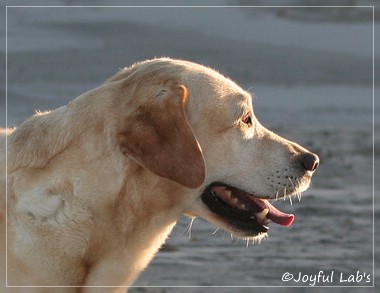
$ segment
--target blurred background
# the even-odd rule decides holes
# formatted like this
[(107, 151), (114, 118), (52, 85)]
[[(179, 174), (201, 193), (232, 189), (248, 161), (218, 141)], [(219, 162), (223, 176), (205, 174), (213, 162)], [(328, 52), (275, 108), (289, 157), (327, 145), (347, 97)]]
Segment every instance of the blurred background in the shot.
[[(82, 93), (99, 85), (119, 69), (144, 59), (163, 56), (190, 60), (216, 69), (254, 94), (255, 115), (266, 127), (289, 139), (294, 140), (320, 155), (321, 165), (315, 174), (312, 187), (302, 196), (302, 201), (278, 201), (275, 205), (296, 215), (295, 223), (288, 228), (271, 225), (269, 235), (260, 245), (238, 240), (198, 218), (192, 223), (190, 238), (187, 230), (191, 220), (185, 217), (180, 220), (165, 246), (135, 284), (144, 286), (243, 286), (233, 288), (217, 288), (217, 292), (251, 292), (255, 289), (246, 286), (270, 286), (263, 291), (277, 290), (273, 286), (307, 286), (298, 290), (305, 291), (309, 286), (308, 282), (281, 281), (284, 273), (312, 275), (324, 270), (326, 275), (334, 272), (336, 276), (332, 281), (316, 284), (320, 286), (370, 286), (380, 272), (374, 273), (374, 249), (379, 237), (373, 238), (374, 223), (379, 217), (379, 201), (373, 202), (374, 192), (378, 193), (380, 183), (373, 180), (379, 177), (379, 103), (374, 100), (373, 90), (379, 87), (378, 82), (373, 83), (373, 65), (379, 65), (379, 55), (374, 50), (373, 29), (379, 30), (379, 23), (373, 20), (373, 10), (379, 7), (356, 7), (362, 5), (374, 5), (374, 1), (345, 0), (337, 1), (259, 1), (239, 0), (207, 1), (208, 7), (183, 7), (187, 5), (205, 5), (204, 1), (80, 1), (68, 0), (46, 1), (17, 1), (5, 1), (6, 5), (31, 5), (40, 7), (6, 7), (6, 27), (1, 26), (1, 48), (7, 57), (7, 64), (2, 57), (1, 62), (6, 71), (7, 83), (1, 82), (1, 126), (14, 127), (39, 110), (48, 110), (64, 105)], [(340, 273), (347, 277), (356, 273), (371, 274), (371, 282), (339, 282)], [(178, 292), (178, 288), (135, 287), (129, 292)], [(206, 292), (204, 287), (190, 287), (186, 292)], [(353, 288), (337, 287), (332, 292), (349, 292)], [(295, 288), (282, 288), (286, 292), (294, 292)], [(177, 7), (151, 7), (163, 4)], [(326, 292), (327, 288), (320, 288), (314, 291)], [(309, 7), (290, 7), (305, 4)], [(330, 7), (336, 5), (348, 7)]]

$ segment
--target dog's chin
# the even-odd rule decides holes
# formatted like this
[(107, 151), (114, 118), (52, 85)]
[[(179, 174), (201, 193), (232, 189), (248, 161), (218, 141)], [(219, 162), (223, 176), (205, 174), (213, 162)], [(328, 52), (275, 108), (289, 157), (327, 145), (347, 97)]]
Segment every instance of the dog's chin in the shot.
[(200, 212), (191, 211), (191, 215), (199, 216), (219, 227), (240, 238), (258, 240), (266, 236), (269, 229), (269, 221), (284, 226), (290, 226), (294, 220), (294, 215), (285, 213), (277, 209), (268, 201), (269, 197), (258, 197), (233, 186), (218, 182), (214, 182), (206, 187), (200, 197), (203, 206)]

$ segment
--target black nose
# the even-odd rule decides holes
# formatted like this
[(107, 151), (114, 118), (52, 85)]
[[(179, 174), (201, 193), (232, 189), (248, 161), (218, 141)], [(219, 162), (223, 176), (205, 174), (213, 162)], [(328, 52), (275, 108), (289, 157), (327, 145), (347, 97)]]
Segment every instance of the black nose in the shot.
[(301, 160), (301, 161), (303, 165), (307, 171), (315, 171), (317, 168), (319, 164), (319, 158), (316, 154), (312, 153), (306, 153), (302, 155)]

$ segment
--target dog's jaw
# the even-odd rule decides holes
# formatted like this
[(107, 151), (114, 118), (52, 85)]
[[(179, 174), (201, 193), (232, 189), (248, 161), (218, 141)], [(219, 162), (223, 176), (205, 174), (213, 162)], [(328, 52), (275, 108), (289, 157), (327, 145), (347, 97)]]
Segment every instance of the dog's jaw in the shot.
[[(285, 213), (279, 210), (269, 202), (270, 197), (258, 196), (249, 193), (230, 185), (220, 182), (215, 182), (206, 186), (199, 197), (188, 210), (186, 214), (192, 217), (199, 216), (213, 224), (240, 238), (254, 240), (259, 240), (267, 236), (269, 228), (269, 223), (272, 222), (284, 226), (289, 226), (293, 223), (295, 216), (292, 214)], [(300, 186), (296, 186), (290, 192), (277, 197), (277, 199), (297, 195), (306, 188), (302, 183)]]

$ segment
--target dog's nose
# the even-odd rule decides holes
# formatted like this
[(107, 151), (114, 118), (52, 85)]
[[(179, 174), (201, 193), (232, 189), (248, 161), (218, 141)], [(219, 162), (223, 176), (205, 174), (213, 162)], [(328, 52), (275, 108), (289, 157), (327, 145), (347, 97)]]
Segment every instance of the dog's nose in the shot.
[(312, 153), (304, 153), (306, 154), (302, 155), (301, 160), (303, 165), (307, 171), (315, 171), (317, 168), (319, 164), (319, 158), (316, 154)]

